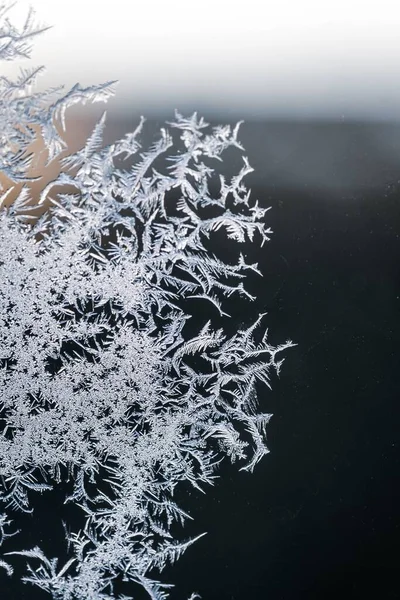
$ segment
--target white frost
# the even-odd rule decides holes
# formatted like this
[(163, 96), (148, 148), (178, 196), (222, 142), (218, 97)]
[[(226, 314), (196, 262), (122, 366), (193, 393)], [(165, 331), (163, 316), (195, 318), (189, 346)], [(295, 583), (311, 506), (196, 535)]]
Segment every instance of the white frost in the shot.
[[(31, 88), (41, 69), (24, 70), (16, 82), (3, 78), (0, 83), (0, 170), (11, 183), (2, 190), (0, 220), (0, 487), (4, 513), (0, 518), (1, 542), (11, 535), (10, 519), (18, 521), (18, 511), (33, 511), (35, 492), (46, 493), (68, 478), (74, 482), (67, 500), (83, 508), (84, 528), (66, 534), (72, 558), (63, 566), (45, 556), (40, 548), (6, 553), (0, 563), (11, 576), (14, 554), (25, 556), (32, 563), (24, 580), (34, 584), (61, 600), (97, 600), (115, 597), (112, 583), (117, 579), (139, 583), (154, 600), (165, 598), (169, 587), (149, 578), (149, 571), (175, 561), (194, 540), (176, 541), (171, 533), (174, 522), (183, 523), (189, 516), (172, 499), (179, 482), (190, 482), (196, 489), (212, 483), (222, 456), (241, 461), (250, 472), (266, 452), (264, 429), (271, 415), (257, 412), (256, 382), (269, 385), (270, 369), (279, 370), (282, 361), (276, 358), (291, 342), (273, 348), (265, 337), (256, 343), (253, 334), (263, 315), (252, 326), (229, 337), (208, 321), (192, 339), (185, 336), (187, 297), (214, 304), (216, 316), (223, 315), (224, 299), (234, 294), (249, 296), (242, 284), (247, 270), (257, 271), (257, 265), (246, 263), (242, 255), (229, 265), (206, 249), (210, 236), (221, 229), (233, 242), (266, 241), (270, 232), (262, 220), (266, 211), (251, 200), (242, 178), (252, 170), (245, 156), (243, 170), (229, 182), (221, 174), (219, 194), (208, 190), (214, 163), (230, 145), (243, 150), (237, 138), (239, 126), (210, 127), (194, 113), (189, 119), (178, 114), (148, 151), (139, 153), (143, 118), (135, 132), (104, 148), (102, 144), (105, 113), (82, 150), (62, 159), (63, 172), (43, 190), (39, 203), (31, 198), (29, 170), (31, 165), (30, 145), (41, 135), (50, 161), (58, 156), (66, 146), (56, 126), (60, 121), (65, 129), (65, 110), (76, 102), (106, 101), (113, 91), (113, 83), (84, 88), (78, 85), (64, 95), (49, 101), (54, 91), (33, 94)], [(30, 40), (44, 29), (34, 27), (31, 13), (22, 31), (15, 30), (6, 17), (7, 6), (1, 6), (0, 57), (7, 60), (29, 55)], [(131, 168), (117, 168), (113, 160), (122, 155), (137, 158)], [(181, 147), (172, 153), (175, 129), (180, 135)], [(153, 167), (158, 157), (164, 157), (164, 173)], [(18, 193), (10, 205), (10, 192)]]

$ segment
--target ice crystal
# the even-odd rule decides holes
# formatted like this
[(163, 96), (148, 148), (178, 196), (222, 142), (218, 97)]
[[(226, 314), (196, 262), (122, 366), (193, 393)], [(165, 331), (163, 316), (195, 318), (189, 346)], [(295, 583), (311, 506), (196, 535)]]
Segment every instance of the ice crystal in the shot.
[[(62, 172), (42, 189), (39, 200), (33, 198), (30, 190), (31, 144), (41, 137), (50, 162), (67, 149), (58, 127), (65, 129), (65, 110), (76, 102), (105, 101), (113, 94), (113, 82), (86, 88), (76, 85), (62, 97), (59, 88), (36, 94), (31, 89), (41, 69), (23, 70), (17, 80), (0, 79), (1, 171), (8, 183), (2, 189), (0, 221), (0, 487), (3, 512), (0, 516), (0, 543), (14, 533), (12, 521), (18, 521), (18, 511), (33, 512), (35, 492), (48, 493), (68, 479), (72, 491), (65, 499), (81, 508), (85, 525), (78, 531), (65, 530), (71, 558), (61, 566), (57, 558), (47, 558), (39, 547), (7, 553), (6, 541), (0, 565), (11, 576), (13, 562), (23, 555), (28, 561), (28, 574), (22, 579), (50, 593), (57, 600), (95, 600), (116, 598), (115, 581), (137, 582), (155, 600), (166, 598), (169, 586), (150, 578), (151, 573), (176, 560), (196, 539), (176, 540), (176, 525), (190, 517), (173, 499), (175, 489), (183, 481), (197, 488), (213, 483), (219, 462), (225, 456), (242, 462), (242, 469), (251, 470), (267, 451), (264, 434), (270, 415), (257, 412), (256, 389), (258, 380), (269, 387), (270, 370), (280, 370), (282, 351), (292, 345), (290, 341), (276, 347), (270, 345), (265, 334), (257, 342), (254, 333), (263, 316), (231, 337), (208, 322), (192, 337), (185, 336), (188, 297), (213, 304), (216, 315), (224, 316), (224, 298), (234, 295), (249, 296), (242, 284), (247, 270), (259, 271), (240, 254), (233, 264), (220, 259), (208, 249), (209, 239), (221, 229), (234, 242), (268, 240), (269, 230), (263, 222), (265, 210), (252, 201), (242, 179), (252, 170), (245, 156), (243, 167), (229, 182), (220, 174), (219, 194), (210, 193), (213, 165), (228, 147), (244, 150), (238, 140), (239, 125), (212, 128), (195, 114), (186, 119), (176, 111), (175, 119), (147, 151), (139, 152), (143, 118), (134, 132), (104, 148), (102, 141), (106, 115), (101, 117), (82, 150), (61, 159)], [(1, 5), (0, 56), (4, 61), (29, 56), (31, 39), (46, 28), (34, 26), (31, 12), (22, 30), (13, 27), (6, 16), (9, 6)], [(175, 129), (179, 132), (181, 147), (171, 153)], [(121, 157), (132, 160), (131, 167), (116, 166)], [(164, 155), (166, 167), (155, 167)]]

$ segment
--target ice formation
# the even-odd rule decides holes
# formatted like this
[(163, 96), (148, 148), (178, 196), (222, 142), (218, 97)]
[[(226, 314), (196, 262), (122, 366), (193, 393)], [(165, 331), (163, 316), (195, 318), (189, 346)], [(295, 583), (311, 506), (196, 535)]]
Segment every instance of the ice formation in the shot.
[[(78, 102), (106, 101), (113, 94), (113, 82), (85, 88), (77, 85), (62, 96), (59, 88), (36, 93), (31, 89), (42, 69), (22, 70), (16, 82), (3, 77), (0, 82), (0, 173), (4, 175), (0, 209), (0, 500), (3, 508), (0, 518), (1, 565), (10, 576), (16, 561), (27, 560), (27, 573), (23, 581), (39, 586), (57, 600), (99, 600), (132, 597), (114, 592), (114, 581), (137, 582), (153, 600), (167, 598), (168, 587), (148, 575), (177, 559), (195, 539), (176, 540), (176, 523), (182, 523), (190, 516), (174, 500), (174, 490), (184, 481), (200, 489), (213, 482), (219, 462), (225, 456), (250, 471), (267, 452), (264, 432), (271, 415), (257, 411), (256, 382), (269, 386), (270, 370), (280, 370), (281, 352), (292, 345), (290, 341), (273, 348), (265, 335), (253, 336), (263, 316), (231, 337), (208, 321), (191, 338), (185, 334), (187, 298), (198, 298), (197, 303), (212, 303), (219, 323), (224, 323), (224, 299), (235, 294), (249, 297), (243, 285), (247, 270), (259, 271), (240, 254), (229, 264), (207, 249), (214, 232), (224, 231), (232, 245), (268, 240), (269, 231), (263, 220), (266, 211), (252, 201), (242, 179), (252, 170), (245, 156), (240, 173), (229, 180), (219, 174), (219, 193), (211, 194), (209, 183), (225, 149), (232, 147), (244, 151), (238, 140), (239, 125), (211, 127), (195, 114), (187, 119), (176, 112), (175, 119), (148, 150), (140, 152), (139, 138), (145, 122), (143, 118), (134, 132), (103, 148), (104, 113), (81, 151), (68, 156), (60, 125), (65, 130), (65, 109)], [(72, 492), (64, 499), (82, 508), (83, 526), (77, 531), (66, 530), (70, 559), (61, 565), (58, 558), (48, 558), (38, 546), (8, 553), (7, 537), (15, 534), (19, 511), (34, 511), (35, 494), (46, 494), (68, 479)], [(32, 11), (21, 31), (12, 26), (7, 17), (8, 5), (0, 6), (0, 59), (8, 60), (29, 56), (31, 40), (45, 29), (34, 25)], [(61, 174), (43, 188), (39, 200), (30, 193), (31, 143), (42, 138), (49, 162), (61, 157)], [(134, 160), (129, 168), (117, 166), (120, 158)], [(180, 135), (177, 148), (172, 136), (175, 131)]]

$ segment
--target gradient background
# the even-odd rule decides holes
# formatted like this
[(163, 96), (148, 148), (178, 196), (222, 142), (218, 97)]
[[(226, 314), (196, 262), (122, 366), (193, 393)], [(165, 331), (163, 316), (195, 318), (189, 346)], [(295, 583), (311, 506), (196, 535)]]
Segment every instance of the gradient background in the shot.
[[(105, 143), (133, 130), (141, 113), (149, 119), (144, 137), (145, 146), (177, 107), (184, 115), (196, 110), (211, 122), (232, 123), (245, 118), (239, 137), (255, 170), (246, 180), (261, 205), (273, 207), (266, 217), (275, 233), (264, 249), (247, 249), (259, 263), (265, 279), (249, 281), (249, 288), (259, 296), (252, 306), (232, 305), (233, 325), (249, 321), (259, 312), (268, 310), (271, 339), (277, 343), (289, 337), (300, 345), (288, 352), (280, 380), (273, 380), (273, 392), (260, 397), (263, 410), (275, 413), (268, 430), (270, 453), (251, 476), (224, 465), (221, 481), (204, 496), (196, 493), (181, 501), (195, 519), (186, 531), (189, 536), (208, 530), (208, 535), (191, 548), (173, 568), (165, 570), (163, 580), (177, 583), (172, 599), (185, 598), (195, 589), (207, 600), (315, 600), (375, 597), (383, 600), (400, 598), (398, 571), (400, 512), (398, 439), (400, 262), (400, 9), (397, 1), (313, 0), (260, 1), (180, 0), (146, 2), (71, 0), (64, 4), (48, 0), (34, 1), (39, 20), (55, 27), (37, 39), (31, 64), (47, 66), (38, 89), (63, 83), (68, 87), (119, 79), (116, 97), (109, 102)], [(33, 519), (27, 520), (29, 547), (37, 543), (54, 555), (62, 542), (57, 503), (43, 495)], [(70, 109), (67, 138), (73, 150), (80, 146), (105, 106)], [(4, 598), (38, 600), (48, 595), (7, 581)], [(22, 23), (28, 3), (20, 2), (9, 15)], [(17, 74), (16, 63), (2, 65), (4, 74)], [(236, 156), (225, 167), (239, 170), (242, 161)], [(45, 172), (44, 181), (57, 173), (56, 163)]]
[[(116, 99), (110, 105), (110, 109), (128, 114), (143, 112), (148, 116), (169, 114), (176, 106), (182, 111), (195, 110), (225, 117), (230, 116), (249, 119), (292, 118), (347, 120), (351, 119), (398, 120), (400, 116), (400, 84), (398, 75), (400, 11), (397, 0), (278, 0), (204, 0), (196, 3), (189, 0), (149, 1), (105, 0), (72, 0), (62, 3), (51, 0), (34, 0), (33, 5), (40, 21), (54, 28), (37, 39), (32, 57), (35, 63), (45, 65), (48, 70), (41, 83), (44, 88), (56, 84), (86, 84), (117, 79), (121, 81)], [(29, 2), (20, 0), (12, 12), (14, 22), (23, 22)]]

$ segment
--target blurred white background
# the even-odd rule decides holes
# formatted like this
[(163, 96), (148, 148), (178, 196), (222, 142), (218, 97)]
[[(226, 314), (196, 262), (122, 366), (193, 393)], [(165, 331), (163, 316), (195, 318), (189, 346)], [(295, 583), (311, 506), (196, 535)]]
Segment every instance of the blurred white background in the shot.
[[(400, 120), (400, 6), (398, 0), (204, 0), (197, 2), (187, 0), (68, 0), (64, 2), (52, 0), (19, 0), (9, 13), (12, 22), (22, 23), (30, 5), (35, 8), (37, 22), (54, 27), (36, 39), (31, 65), (46, 65), (47, 72), (40, 80), (40, 88), (63, 83), (70, 87), (77, 82), (86, 85), (116, 79), (120, 81), (115, 99), (110, 103), (110, 109), (129, 113), (168, 114), (177, 106), (181, 111), (196, 109), (218, 115), (230, 115), (252, 119), (282, 118), (352, 120)], [(0, 65), (4, 74), (16, 73), (18, 69), (17, 62)], [(26, 61), (19, 61), (18, 65), (26, 66)]]

